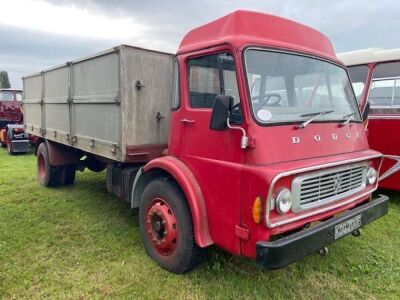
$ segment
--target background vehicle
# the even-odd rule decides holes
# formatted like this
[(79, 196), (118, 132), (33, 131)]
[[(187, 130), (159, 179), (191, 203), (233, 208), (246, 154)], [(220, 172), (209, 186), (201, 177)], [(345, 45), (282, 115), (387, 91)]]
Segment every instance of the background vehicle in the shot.
[[(382, 196), (372, 201), (371, 196), (377, 187), (377, 176), (382, 155), (369, 149), (362, 120), (346, 70), (336, 56), (328, 39), (320, 33), (306, 26), (274, 16), (244, 11), (238, 11), (189, 32), (182, 41), (176, 56), (169, 54), (127, 46), (122, 46), (23, 78), (24, 92), (25, 124), (28, 132), (39, 137), (36, 149), (39, 182), (46, 187), (73, 183), (76, 170), (85, 167), (98, 172), (107, 167), (107, 188), (139, 210), (140, 230), (147, 253), (165, 269), (178, 273), (188, 272), (201, 260), (203, 248), (214, 244), (234, 254), (254, 258), (266, 268), (277, 269), (318, 250), (323, 253), (327, 245), (351, 233), (358, 235), (358, 228), (386, 214), (388, 209), (388, 197)], [(310, 223), (322, 221), (309, 229)]]
[[(382, 166), (382, 173), (389, 170), (388, 175), (399, 169), (399, 165), (395, 156), (400, 156), (400, 140), (393, 133), (400, 131), (400, 49), (385, 50), (378, 48), (372, 48), (339, 54), (338, 56), (347, 66), (359, 103), (362, 108), (369, 102), (371, 108), (368, 123), (368, 138), (370, 147), (387, 155), (391, 156), (395, 159), (384, 159)], [(389, 189), (400, 190), (400, 174), (397, 173), (379, 182), (380, 187)]]
[(22, 94), (22, 90), (8, 89), (0, 89), (0, 129), (5, 128), (7, 124), (15, 124), (22, 123), (22, 114), (21, 110)]
[(22, 91), (14, 89), (0, 89), (0, 147), (7, 147), (9, 154), (20, 153), (26, 153), (28, 150), (26, 140), (28, 139), (28, 135), (24, 133), (24, 129), (22, 125), (16, 125), (18, 124), (22, 124), (23, 120), (22, 105), (21, 107), (22, 99)]
[(0, 139), (1, 143), (5, 145), (9, 154), (12, 155), (16, 153), (24, 153), (28, 152), (29, 148), (29, 138), (28, 134), (24, 130), (24, 126), (21, 124), (8, 124), (5, 128), (0, 130)]

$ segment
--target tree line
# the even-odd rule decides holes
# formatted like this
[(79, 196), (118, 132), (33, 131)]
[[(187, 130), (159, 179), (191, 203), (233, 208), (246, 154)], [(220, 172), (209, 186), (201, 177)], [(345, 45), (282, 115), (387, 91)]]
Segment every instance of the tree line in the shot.
[(11, 87), (8, 75), (8, 72), (6, 71), (0, 71), (0, 88), (9, 88)]

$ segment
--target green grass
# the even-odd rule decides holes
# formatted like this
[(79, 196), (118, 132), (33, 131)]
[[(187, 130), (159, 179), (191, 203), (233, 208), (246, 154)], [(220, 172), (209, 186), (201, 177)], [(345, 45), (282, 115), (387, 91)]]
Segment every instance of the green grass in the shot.
[(268, 299), (272, 297), (278, 299), (293, 298), (316, 299), (354, 298), (359, 299), (400, 298), (400, 203), (397, 195), (392, 192), (389, 215), (366, 227), (361, 238), (347, 237), (331, 246), (329, 256), (312, 255), (282, 270), (276, 271), (263, 271), (251, 260), (232, 256), (215, 248), (210, 249), (203, 264), (188, 275), (178, 276), (160, 269), (146, 254), (139, 235), (138, 218), (130, 213), (128, 206), (106, 192), (104, 173), (97, 174), (89, 172), (78, 173), (76, 184), (70, 187), (47, 189), (39, 186), (35, 177), (35, 159), (33, 155), (7, 156), (5, 149), (0, 149), (0, 298), (32, 299), (53, 298), (116, 298), (187, 299), (207, 299), (212, 297), (222, 299)]

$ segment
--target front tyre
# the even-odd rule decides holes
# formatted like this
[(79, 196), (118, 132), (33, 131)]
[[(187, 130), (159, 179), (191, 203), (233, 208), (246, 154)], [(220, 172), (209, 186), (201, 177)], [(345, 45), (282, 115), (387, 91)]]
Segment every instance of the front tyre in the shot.
[(200, 263), (203, 256), (203, 249), (197, 246), (194, 236), (193, 225), (191, 214), (187, 201), (181, 190), (171, 181), (166, 179), (157, 179), (150, 182), (146, 187), (143, 192), (139, 208), (139, 219), (141, 234), (145, 248), (149, 256), (153, 259), (163, 268), (171, 272), (178, 274), (182, 274), (190, 271)]

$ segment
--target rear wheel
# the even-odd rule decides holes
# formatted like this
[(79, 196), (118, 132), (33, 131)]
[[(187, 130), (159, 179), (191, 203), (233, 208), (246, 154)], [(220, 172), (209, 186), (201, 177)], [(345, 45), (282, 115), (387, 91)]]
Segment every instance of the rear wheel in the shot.
[(47, 146), (46, 143), (41, 143), (38, 148), (37, 153), (37, 176), (39, 181), (42, 186), (49, 187), (58, 186), (63, 184), (62, 167), (57, 167), (50, 164)]
[(145, 248), (149, 256), (153, 259), (163, 268), (174, 273), (181, 274), (191, 271), (196, 266), (200, 263), (203, 256), (203, 249), (197, 246), (195, 241), (191, 213), (185, 197), (182, 192), (171, 180), (157, 179), (148, 184), (143, 192), (139, 210), (139, 218), (141, 234)]
[(7, 150), (9, 155), (14, 155), (13, 147), (11, 142), (10, 142), (8, 143), (7, 144)]
[(2, 148), (6, 148), (7, 145), (5, 145), (7, 144), (1, 141), (0, 142), (0, 147)]
[(71, 185), (73, 184), (75, 180), (76, 170), (76, 166), (74, 165), (67, 165), (62, 167), (63, 177), (63, 184), (66, 185)]

